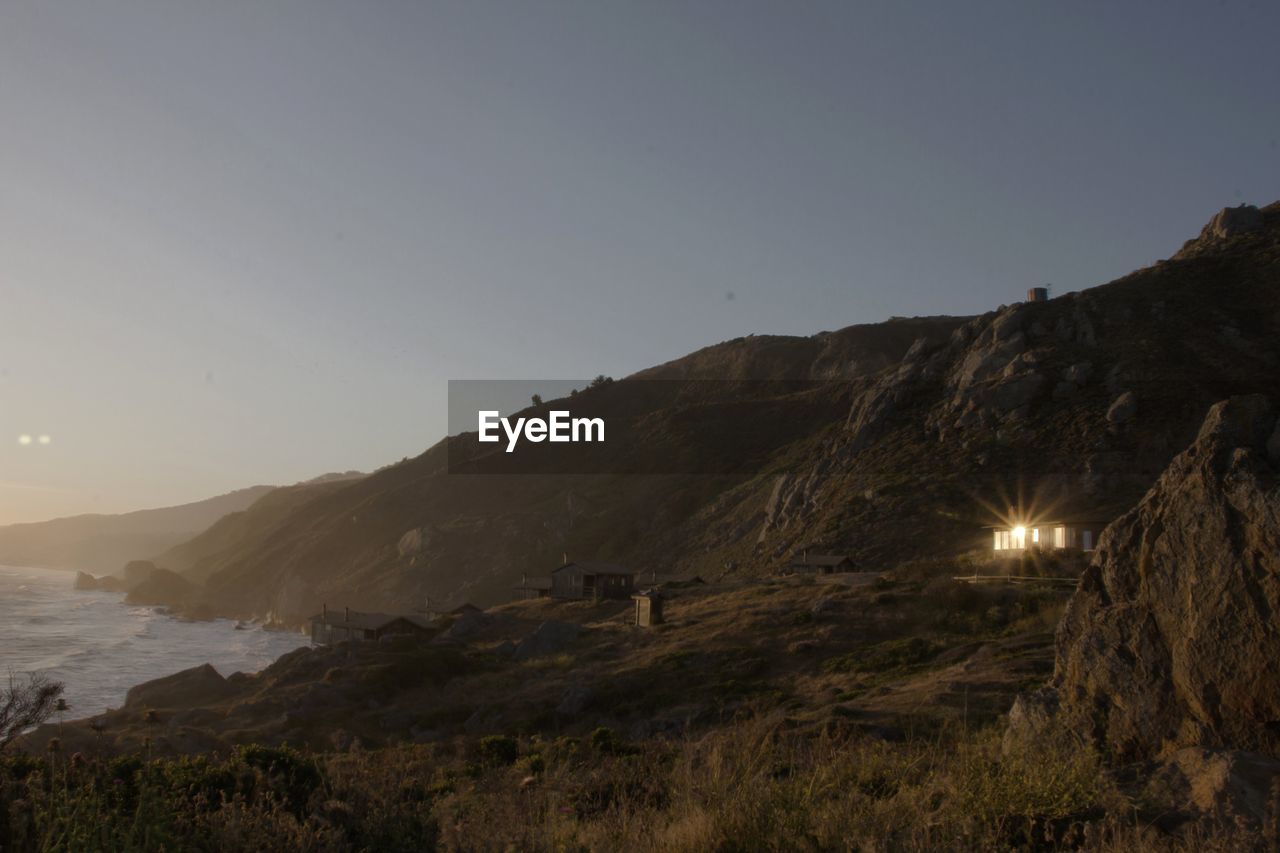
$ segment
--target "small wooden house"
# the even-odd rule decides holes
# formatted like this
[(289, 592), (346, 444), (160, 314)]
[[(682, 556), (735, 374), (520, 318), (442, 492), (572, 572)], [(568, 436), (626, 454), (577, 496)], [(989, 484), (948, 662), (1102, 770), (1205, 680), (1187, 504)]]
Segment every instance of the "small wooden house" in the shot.
[(353, 611), (349, 608), (343, 608), (342, 612), (331, 611), (325, 606), (320, 613), (310, 618), (310, 635), (313, 645), (330, 645), (346, 641), (377, 641), (390, 636), (419, 636), (425, 638), (433, 636), (435, 631), (425, 619), (415, 615), (399, 615)]
[(818, 554), (805, 551), (801, 556), (793, 559), (789, 566), (790, 573), (799, 574), (831, 574), (854, 571), (855, 566), (851, 558), (846, 555), (838, 554)]
[(663, 605), (664, 597), (659, 590), (650, 589), (635, 594), (631, 597), (636, 603), (635, 618), (635, 624), (640, 627), (650, 627), (664, 622), (663, 613)]
[(1072, 549), (1092, 551), (1106, 523), (1094, 521), (1046, 521), (992, 526), (993, 551), (997, 553), (1025, 551), (1031, 549), (1053, 550)]
[(597, 561), (580, 561), (567, 563), (552, 571), (550, 593), (551, 597), (563, 599), (628, 599), (635, 590), (634, 572), (616, 564)]
[(513, 588), (513, 600), (520, 600), (547, 597), (551, 595), (552, 582), (551, 578), (529, 578), (525, 575), (522, 579), (521, 583)]

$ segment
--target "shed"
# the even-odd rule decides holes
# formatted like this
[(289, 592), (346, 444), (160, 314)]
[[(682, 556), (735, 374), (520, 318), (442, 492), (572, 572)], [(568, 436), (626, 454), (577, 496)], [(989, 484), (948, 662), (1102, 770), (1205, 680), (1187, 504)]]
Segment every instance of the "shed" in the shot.
[(664, 622), (663, 611), (663, 605), (664, 597), (660, 590), (650, 589), (635, 594), (631, 597), (636, 602), (635, 624), (640, 627), (650, 627)]
[(552, 571), (550, 593), (552, 597), (564, 599), (628, 599), (635, 589), (634, 572), (618, 564), (596, 561), (579, 561), (567, 563)]
[(801, 556), (792, 560), (789, 567), (791, 573), (830, 574), (854, 571), (855, 565), (852, 559), (846, 555), (840, 554), (811, 554), (806, 550)]
[(347, 641), (376, 641), (388, 636), (420, 636), (426, 638), (434, 635), (434, 630), (426, 620), (416, 615), (401, 615), (372, 612), (360, 612), (345, 608), (339, 613), (324, 606), (321, 613), (310, 618), (310, 634), (312, 643), (316, 645), (329, 645)]

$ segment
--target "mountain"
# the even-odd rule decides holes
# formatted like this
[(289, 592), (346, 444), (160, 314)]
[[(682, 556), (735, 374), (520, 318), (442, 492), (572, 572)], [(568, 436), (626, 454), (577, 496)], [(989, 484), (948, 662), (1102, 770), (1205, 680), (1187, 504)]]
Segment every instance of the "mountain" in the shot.
[[(269, 616), (292, 622), (304, 618), (326, 601), (373, 609), (404, 608), (429, 596), (438, 601), (502, 602), (523, 573), (546, 572), (567, 553), (620, 557), (663, 572), (690, 532), (683, 527), (693, 511), (744, 477), (667, 474), (555, 475), (450, 474), (448, 442), (441, 442), (423, 454), (322, 494), (297, 495), (288, 507), (264, 501), (235, 522), (237, 530), (214, 533), (188, 551), (200, 551), (199, 566), (185, 551), (182, 560), (158, 559), (203, 580), (217, 609), (228, 614)], [(765, 460), (839, 421), (850, 402), (851, 387), (901, 359), (916, 341), (944, 341), (964, 320), (952, 318), (918, 318), (849, 328), (810, 337), (750, 336), (716, 345), (628, 380), (602, 384), (578, 394), (574, 406), (593, 405), (598, 411), (642, 424), (648, 440), (644, 445), (605, 444), (606, 453), (639, 453), (638, 470), (659, 470), (677, 454), (738, 452)], [(733, 382), (691, 384), (702, 378), (776, 380), (791, 393), (744, 401)], [(733, 437), (697, 425), (732, 421), (743, 425)], [(223, 547), (205, 548), (225, 533)]]
[[(501, 602), (523, 573), (543, 574), (568, 556), (620, 561), (641, 572), (719, 576), (771, 574), (803, 548), (848, 553), (862, 568), (887, 569), (908, 560), (949, 556), (989, 546), (983, 526), (1010, 518), (1070, 516), (1108, 521), (1134, 505), (1178, 451), (1191, 441), (1210, 404), (1242, 393), (1280, 394), (1280, 205), (1225, 210), (1173, 256), (1102, 286), (1048, 300), (1007, 305), (978, 317), (896, 319), (803, 338), (755, 336), (729, 341), (577, 395), (573, 404), (608, 413), (641, 442), (611, 442), (589, 452), (638, 473), (503, 475), (500, 454), (482, 454), (473, 434), (456, 436), (419, 456), (323, 493), (300, 495), (287, 507), (250, 509), (239, 533), (187, 565), (215, 609), (234, 615), (265, 615), (296, 623), (325, 602), (374, 609), (406, 609), (427, 595), (438, 603)], [(450, 446), (469, 462), (468, 474), (450, 473)], [(709, 459), (716, 475), (678, 473)]]
[(188, 504), (119, 514), (87, 514), (32, 523), (14, 524), (0, 527), (0, 564), (80, 570), (92, 573), (117, 573), (129, 560), (162, 552), (189, 539), (226, 514), (243, 510), (274, 488), (262, 484)]
[(203, 583), (224, 564), (239, 562), (243, 550), (255, 546), (277, 526), (283, 524), (296, 509), (310, 501), (347, 487), (364, 474), (350, 473), (346, 475), (328, 475), (291, 486), (271, 489), (247, 506), (224, 515), (197, 536), (174, 545), (158, 555), (155, 561), (166, 568), (180, 573), (198, 583)]

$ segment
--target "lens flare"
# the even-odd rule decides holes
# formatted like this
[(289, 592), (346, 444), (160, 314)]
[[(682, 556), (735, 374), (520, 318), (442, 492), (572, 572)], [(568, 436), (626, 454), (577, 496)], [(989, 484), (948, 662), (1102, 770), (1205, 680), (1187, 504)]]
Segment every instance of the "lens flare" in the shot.
[(31, 444), (33, 440), (31, 436), (27, 434), (23, 434), (19, 436), (17, 440), (20, 445), (26, 446)]
[(48, 445), (52, 442), (51, 436), (47, 435), (40, 435), (37, 440), (39, 444), (44, 445)]

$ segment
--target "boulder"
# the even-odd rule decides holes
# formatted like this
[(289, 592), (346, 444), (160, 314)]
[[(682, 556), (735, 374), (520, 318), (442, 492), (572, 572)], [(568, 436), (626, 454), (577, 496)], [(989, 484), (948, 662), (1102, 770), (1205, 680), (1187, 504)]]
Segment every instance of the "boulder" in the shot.
[(493, 621), (493, 617), (483, 611), (474, 610), (464, 612), (454, 620), (452, 624), (440, 635), (441, 640), (462, 642), (474, 636)]
[(1252, 751), (1271, 756), (1280, 755), (1280, 667), (1280, 547), (1280, 470), (1266, 448), (1277, 427), (1276, 411), (1264, 396), (1235, 397), (1211, 408), (1193, 445), (1174, 459), (1139, 504), (1104, 530), (1093, 560), (1068, 604), (1057, 634), (1055, 675), (1047, 691), (1019, 699), (1010, 715), (1009, 738), (1020, 739), (1057, 728), (1098, 746), (1116, 760), (1144, 760), (1186, 747)]
[(991, 406), (998, 411), (1012, 411), (1029, 404), (1039, 391), (1044, 382), (1044, 376), (1034, 371), (1030, 371), (1001, 381), (992, 388), (990, 399)]
[(547, 621), (539, 625), (537, 629), (517, 645), (512, 655), (513, 660), (520, 661), (559, 653), (575, 641), (581, 632), (581, 626), (574, 624), (555, 621)]
[(1195, 820), (1205, 832), (1219, 832), (1239, 828), (1255, 833), (1265, 828), (1276, 788), (1280, 781), (1280, 762), (1255, 753), (1187, 747), (1177, 751), (1144, 772), (1146, 781), (1139, 794), (1139, 802), (1154, 814), (1164, 816), (1174, 815)]
[(397, 542), (397, 552), (402, 557), (411, 557), (421, 552), (427, 548), (430, 542), (430, 532), (425, 528), (414, 528), (404, 533)]
[(1109, 423), (1116, 425), (1121, 425), (1133, 420), (1137, 412), (1137, 400), (1132, 391), (1125, 391), (1116, 398), (1106, 412), (1106, 418)]
[(125, 710), (189, 707), (214, 702), (228, 697), (235, 689), (208, 663), (161, 678), (149, 681), (131, 688), (126, 695)]
[(821, 616), (838, 610), (838, 606), (835, 600), (828, 596), (822, 596), (814, 601), (810, 608), (810, 613), (815, 616)]
[(1091, 362), (1086, 361), (1072, 365), (1062, 372), (1064, 381), (1070, 382), (1079, 385), (1085, 384), (1091, 376), (1093, 367)]
[(588, 687), (581, 685), (573, 685), (568, 688), (562, 697), (556, 709), (557, 714), (573, 717), (582, 713), (593, 698), (593, 693)]

